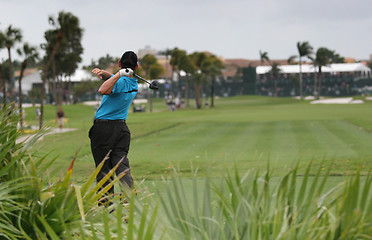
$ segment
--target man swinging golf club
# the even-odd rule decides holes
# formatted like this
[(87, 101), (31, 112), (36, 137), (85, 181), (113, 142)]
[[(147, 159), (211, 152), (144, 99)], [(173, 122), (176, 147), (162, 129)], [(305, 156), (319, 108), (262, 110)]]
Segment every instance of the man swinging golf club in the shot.
[[(91, 141), (91, 150), (97, 167), (108, 154), (108, 158), (101, 169), (96, 178), (98, 183), (114, 166), (120, 162), (119, 166), (116, 170), (117, 177), (127, 171), (126, 174), (119, 180), (124, 184), (126, 184), (129, 188), (133, 188), (133, 180), (129, 168), (129, 161), (127, 157), (129, 151), (130, 141), (130, 132), (126, 123), (129, 108), (138, 91), (138, 86), (137, 79), (133, 77), (133, 71), (138, 68), (138, 63), (137, 55), (131, 51), (127, 51), (122, 56), (118, 63), (119, 68), (122, 70), (128, 69), (130, 75), (122, 71), (112, 74), (104, 70), (96, 68), (91, 71), (101, 79), (106, 80), (100, 87), (98, 91), (103, 97), (100, 105), (95, 115), (94, 123), (89, 132), (89, 137)], [(114, 193), (113, 186), (108, 193)], [(108, 186), (109, 180), (102, 187)]]

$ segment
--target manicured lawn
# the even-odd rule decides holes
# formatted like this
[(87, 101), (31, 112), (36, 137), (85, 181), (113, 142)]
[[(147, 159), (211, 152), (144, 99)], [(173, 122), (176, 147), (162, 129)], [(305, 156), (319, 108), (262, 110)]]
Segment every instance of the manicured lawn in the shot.
[[(299, 162), (300, 166), (307, 166), (311, 160), (315, 166), (331, 164), (333, 169), (332, 173), (336, 175), (347, 175), (359, 165), (364, 173), (372, 167), (372, 156), (371, 146), (372, 138), (372, 103), (367, 101), (363, 104), (337, 105), (312, 105), (307, 101), (301, 101), (288, 98), (275, 98), (250, 96), (217, 99), (215, 108), (181, 110), (169, 113), (162, 99), (155, 100), (153, 113), (130, 113), (127, 122), (132, 134), (132, 140), (129, 156), (133, 176), (137, 179), (159, 179), (173, 173), (172, 168), (175, 167), (185, 177), (196, 168), (202, 177), (208, 171), (214, 176), (218, 176), (235, 164), (244, 172), (251, 168), (265, 169), (269, 159), (275, 174), (280, 175)], [(88, 132), (93, 120), (94, 107), (78, 104), (63, 107), (68, 120), (64, 127), (79, 129), (76, 131), (45, 136), (44, 140), (37, 143), (34, 147), (34, 151), (41, 155), (53, 150), (51, 156), (60, 155), (53, 166), (58, 171), (66, 171), (75, 153), (79, 149), (74, 170), (75, 179), (83, 181), (91, 172), (94, 167), (89, 144)], [(55, 106), (46, 106), (46, 118), (51, 126), (56, 127), (55, 119)], [(26, 120), (28, 124), (36, 124), (34, 117), (34, 109), (30, 108), (27, 112)], [(53, 176), (60, 176), (56, 172)]]

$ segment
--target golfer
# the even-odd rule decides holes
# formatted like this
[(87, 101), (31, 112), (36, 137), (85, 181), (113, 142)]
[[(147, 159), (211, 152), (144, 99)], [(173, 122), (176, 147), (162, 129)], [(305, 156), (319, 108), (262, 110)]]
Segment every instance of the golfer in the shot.
[[(119, 72), (113, 74), (100, 69), (96, 68), (91, 71), (105, 81), (100, 87), (98, 91), (103, 97), (100, 105), (95, 115), (94, 123), (89, 132), (89, 136), (91, 143), (91, 149), (94, 159), (96, 167), (102, 162), (106, 155), (109, 157), (104, 164), (101, 170), (96, 177), (97, 183), (117, 164), (123, 159), (116, 171), (117, 176), (126, 171), (128, 172), (121, 178), (121, 182), (125, 184), (130, 188), (133, 188), (133, 180), (129, 168), (129, 161), (127, 157), (129, 151), (130, 141), (130, 132), (126, 124), (126, 120), (128, 115), (128, 110), (138, 90), (138, 84), (136, 79), (131, 76), (121, 76)], [(127, 51), (122, 56), (118, 63), (119, 68), (131, 68), (134, 72), (138, 67), (138, 63), (137, 55), (131, 51)], [(114, 188), (110, 188), (109, 193), (114, 193)], [(104, 187), (109, 184), (109, 180), (102, 186)]]

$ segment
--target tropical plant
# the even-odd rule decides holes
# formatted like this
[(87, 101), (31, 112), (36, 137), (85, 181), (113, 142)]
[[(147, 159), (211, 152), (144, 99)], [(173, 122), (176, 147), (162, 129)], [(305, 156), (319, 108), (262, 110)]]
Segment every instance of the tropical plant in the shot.
[(208, 79), (206, 74), (204, 73), (206, 72), (204, 68), (205, 64), (203, 63), (207, 60), (208, 56), (203, 52), (195, 52), (189, 56), (191, 56), (191, 58), (192, 62), (195, 67), (195, 71), (192, 75), (192, 80), (194, 85), (195, 97), (195, 101), (196, 107), (197, 109), (201, 109), (202, 105), (201, 96), (201, 88), (203, 83), (207, 82)]
[(351, 178), (342, 184), (334, 186), (327, 190), (325, 186), (329, 179), (330, 167), (325, 171), (322, 164), (314, 174), (310, 163), (303, 175), (299, 178), (299, 167), (295, 167), (282, 177), (274, 181), (273, 172), (268, 165), (266, 172), (260, 175), (258, 171), (251, 170), (241, 177), (237, 166), (232, 174), (229, 170), (223, 179), (206, 178), (204, 186), (199, 185), (201, 181), (194, 177), (192, 181), (192, 189), (191, 194), (186, 194), (183, 181), (177, 178), (170, 181), (165, 194), (161, 194), (162, 206), (167, 219), (168, 239), (284, 239), (368, 239), (372, 232), (372, 226), (369, 221), (372, 216), (371, 194), (372, 178), (371, 174), (365, 177), (365, 181), (361, 183), (359, 171)]
[(22, 104), (23, 100), (22, 89), (22, 81), (25, 69), (26, 69), (29, 63), (33, 63), (37, 61), (39, 57), (36, 47), (31, 46), (27, 43), (25, 43), (21, 49), (17, 49), (17, 52), (20, 56), (24, 56), (24, 60), (22, 62), (20, 75), (18, 79), (18, 84), (19, 104), (19, 110), (21, 115), (20, 120), (20, 126), (23, 127), (23, 118), (22, 114), (23, 114)]
[(287, 60), (287, 63), (291, 65), (292, 64), (296, 64), (295, 59), (298, 57), (295, 55), (290, 56)]
[(12, 25), (9, 25), (7, 29), (5, 30), (4, 34), (5, 48), (6, 46), (8, 52), (9, 70), (9, 77), (11, 89), (11, 94), (13, 97), (14, 89), (14, 75), (13, 64), (11, 54), (11, 47), (12, 49), (15, 45), (17, 43), (22, 41), (22, 35), (21, 30), (17, 28), (13, 28)]
[(270, 58), (269, 60), (268, 54), (267, 52), (263, 52), (260, 50), (259, 52), (261, 64), (265, 64), (264, 63), (266, 60), (269, 64), (270, 62)]
[[(81, 44), (82, 30), (79, 25), (79, 19), (71, 13), (60, 11), (57, 19), (49, 16), (49, 23), (55, 28), (45, 32), (45, 38), (47, 42), (46, 44), (42, 44), (42, 48), (47, 52), (44, 58), (44, 65), (42, 77), (43, 81), (43, 84), (41, 96), (41, 112), (39, 126), (41, 129), (43, 122), (45, 90), (45, 85), (48, 84), (48, 87), (54, 98), (57, 101), (56, 108), (59, 101), (60, 102), (62, 97), (61, 94), (57, 96), (55, 89), (51, 85), (49, 79), (54, 79), (55, 76), (63, 74), (69, 76), (74, 73), (78, 66), (77, 65), (81, 60), (80, 56), (83, 51)], [(59, 89), (63, 88), (60, 80), (59, 82), (54, 85), (59, 85)]]
[(313, 95), (316, 96), (317, 96), (318, 92), (317, 94), (317, 69), (318, 65), (316, 59), (312, 56), (307, 57), (311, 60), (311, 63), (314, 69), (314, 80)]
[(179, 61), (180, 62), (179, 67), (180, 65), (180, 69), (184, 71), (186, 75), (185, 76), (185, 97), (186, 107), (189, 107), (189, 76), (193, 74), (195, 71), (195, 67), (193, 63), (190, 55), (184, 54), (186, 55), (182, 55)]
[[(180, 70), (181, 72), (180, 65), (180, 60), (182, 57), (182, 56), (186, 55), (186, 51), (180, 49), (176, 47), (172, 50), (171, 55), (170, 63), (172, 68), (173, 76), (176, 72), (178, 76), (178, 94), (177, 94), (181, 99), (181, 75)], [(171, 85), (171, 95), (173, 95), (173, 91), (172, 82)]]
[(224, 67), (222, 61), (215, 56), (213, 55), (209, 56), (208, 56), (207, 60), (204, 62), (204, 66), (203, 68), (206, 74), (210, 79), (211, 83), (211, 91), (210, 89), (211, 97), (211, 107), (214, 107), (214, 96), (215, 82), (218, 75), (219, 77), (222, 73), (221, 72)]
[(273, 81), (274, 87), (274, 92), (275, 90), (274, 96), (277, 97), (278, 95), (277, 79), (279, 74), (280, 74), (281, 70), (279, 67), (279, 63), (275, 62), (272, 62), (271, 64), (271, 68), (269, 72), (267, 73), (272, 76), (271, 77)]
[(20, 133), (17, 129), (18, 115), (11, 112), (9, 106), (0, 112), (0, 130), (1, 134), (0, 141), (0, 239), (125, 239), (154, 239), (156, 227), (157, 206), (151, 204), (151, 197), (144, 188), (136, 194), (134, 191), (128, 192), (123, 188), (122, 195), (112, 196), (112, 205), (108, 207), (98, 207), (97, 203), (105, 194), (124, 174), (116, 177), (108, 186), (102, 188), (104, 182), (108, 180), (114, 173), (118, 165), (113, 168), (103, 179), (94, 186), (94, 179), (104, 163), (105, 159), (88, 178), (84, 184), (80, 186), (74, 183), (72, 179), (73, 167), (77, 152), (64, 177), (61, 177), (57, 183), (52, 183), (49, 176), (53, 174), (50, 167), (55, 159), (47, 160), (48, 155), (39, 157), (29, 154), (28, 150), (43, 133), (39, 132), (26, 142), (16, 143)]
[(303, 99), (303, 87), (302, 70), (302, 57), (306, 56), (309, 57), (312, 53), (313, 47), (306, 41), (304, 42), (297, 42), (297, 48), (299, 55), (299, 60), (300, 76), (299, 80), (300, 86), (300, 98)]
[(318, 67), (318, 89), (317, 93), (318, 93), (316, 98), (319, 99), (321, 94), (322, 86), (322, 68), (323, 66), (327, 66), (328, 64), (332, 63), (332, 59), (334, 54), (334, 51), (328, 50), (330, 49), (324, 47), (320, 47), (317, 51), (316, 53), (315, 60), (316, 64)]

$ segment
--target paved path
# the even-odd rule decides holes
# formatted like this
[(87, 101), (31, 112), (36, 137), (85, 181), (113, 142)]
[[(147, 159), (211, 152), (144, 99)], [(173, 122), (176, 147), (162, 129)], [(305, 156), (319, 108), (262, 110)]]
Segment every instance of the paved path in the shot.
[[(44, 136), (51, 134), (60, 133), (68, 132), (70, 131), (74, 131), (78, 129), (74, 128), (61, 128), (63, 129), (55, 128), (49, 128), (45, 134), (40, 138), (37, 140), (42, 140)], [(26, 142), (34, 136), (36, 134), (30, 134), (22, 136), (16, 140), (16, 143)]]

